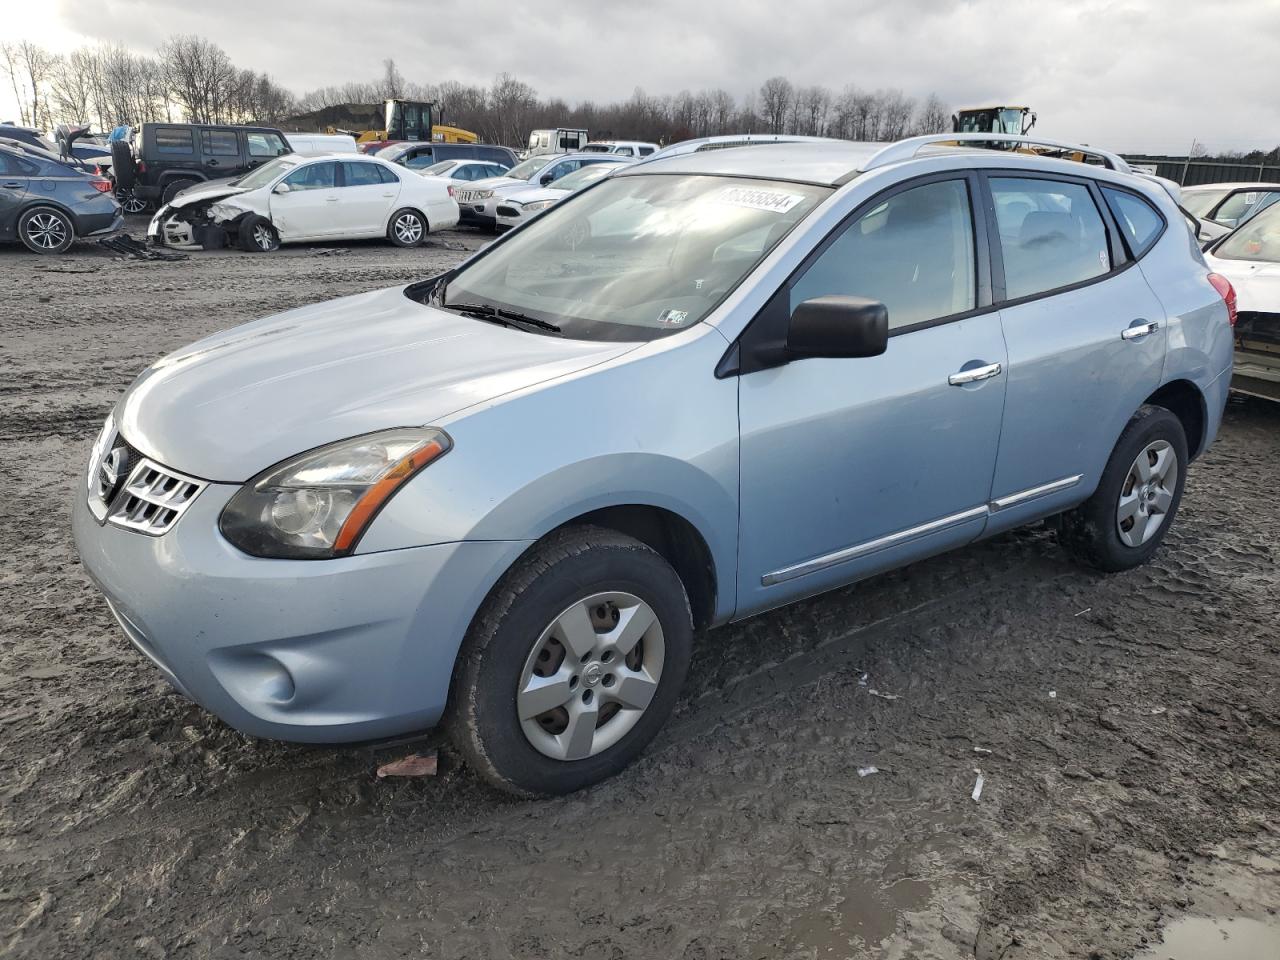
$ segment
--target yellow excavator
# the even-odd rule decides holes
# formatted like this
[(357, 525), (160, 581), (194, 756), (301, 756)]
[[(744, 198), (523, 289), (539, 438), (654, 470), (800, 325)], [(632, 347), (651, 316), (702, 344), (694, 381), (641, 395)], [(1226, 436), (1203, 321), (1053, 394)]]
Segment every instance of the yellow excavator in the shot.
[(952, 132), (961, 133), (999, 133), (1019, 135), (1026, 135), (1036, 123), (1036, 114), (1027, 106), (993, 106), (962, 110), (952, 116), (953, 123)]
[[(410, 141), (430, 141), (444, 143), (477, 143), (480, 137), (474, 132), (452, 126), (432, 123), (436, 106), (434, 102), (387, 99), (383, 106), (384, 125), (379, 128), (351, 129), (337, 126), (326, 126), (326, 132), (332, 134), (348, 134), (356, 138), (357, 143), (364, 144)], [(366, 109), (372, 114), (377, 110), (376, 106), (365, 107), (346, 107), (349, 112)]]

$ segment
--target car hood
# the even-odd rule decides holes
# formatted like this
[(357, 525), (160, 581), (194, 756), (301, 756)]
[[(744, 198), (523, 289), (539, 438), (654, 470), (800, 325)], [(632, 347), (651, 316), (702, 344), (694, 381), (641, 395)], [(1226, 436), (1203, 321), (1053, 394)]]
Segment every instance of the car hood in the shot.
[(471, 183), (459, 186), (460, 189), (491, 189), (495, 190), (513, 186), (527, 186), (529, 182), (504, 176), (497, 176), (471, 182)]
[(1212, 270), (1225, 276), (1230, 280), (1237, 293), (1237, 306), (1240, 311), (1280, 312), (1280, 263), (1219, 258), (1207, 253), (1206, 259)]
[(633, 350), (637, 344), (570, 340), (504, 327), (408, 300), (401, 288), (391, 288), (296, 309), (214, 335), (159, 360), (140, 375), (123, 397), (115, 415), (122, 434), (138, 451), (168, 466), (205, 480), (241, 482), (290, 456), (333, 441), (388, 428), (430, 424), (460, 410), (551, 379), (565, 376)]
[(504, 192), (504, 199), (521, 204), (525, 204), (548, 199), (558, 201), (568, 196), (569, 191), (555, 189), (548, 187), (525, 185), (523, 189), (515, 189)]
[(232, 185), (231, 180), (226, 179), (204, 183), (184, 189), (177, 194), (169, 205), (174, 208), (180, 208), (193, 203), (214, 201), (245, 192), (244, 188)]

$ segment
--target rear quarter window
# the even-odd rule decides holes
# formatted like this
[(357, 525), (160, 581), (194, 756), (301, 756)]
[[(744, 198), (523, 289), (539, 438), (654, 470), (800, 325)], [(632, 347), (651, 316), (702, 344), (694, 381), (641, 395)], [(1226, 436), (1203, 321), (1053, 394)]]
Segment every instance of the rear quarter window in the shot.
[(167, 154), (190, 155), (194, 153), (194, 143), (191, 129), (183, 127), (158, 127), (155, 134), (156, 149), (158, 153)]
[(1115, 218), (1129, 245), (1131, 253), (1135, 259), (1144, 255), (1154, 244), (1162, 232), (1165, 225), (1164, 219), (1148, 202), (1134, 194), (1103, 185), (1102, 192)]

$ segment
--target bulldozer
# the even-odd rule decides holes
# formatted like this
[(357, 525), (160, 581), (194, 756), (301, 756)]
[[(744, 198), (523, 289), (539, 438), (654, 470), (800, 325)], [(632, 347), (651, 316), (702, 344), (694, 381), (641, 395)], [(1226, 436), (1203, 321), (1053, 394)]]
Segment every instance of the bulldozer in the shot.
[(1036, 123), (1036, 115), (1028, 106), (994, 106), (962, 110), (952, 116), (952, 132), (961, 133), (999, 133), (1021, 135), (1027, 134)]

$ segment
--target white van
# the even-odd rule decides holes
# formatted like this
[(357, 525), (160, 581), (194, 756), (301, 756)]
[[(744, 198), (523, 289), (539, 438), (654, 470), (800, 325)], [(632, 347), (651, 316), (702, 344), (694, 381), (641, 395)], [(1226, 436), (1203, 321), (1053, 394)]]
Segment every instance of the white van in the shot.
[(334, 153), (358, 153), (358, 148), (354, 137), (348, 134), (294, 133), (286, 133), (285, 137), (292, 151), (301, 155), (316, 155)]
[(555, 128), (553, 129), (538, 129), (531, 131), (527, 144), (525, 158), (539, 155), (572, 153), (580, 151), (589, 139), (587, 130), (574, 128)]

